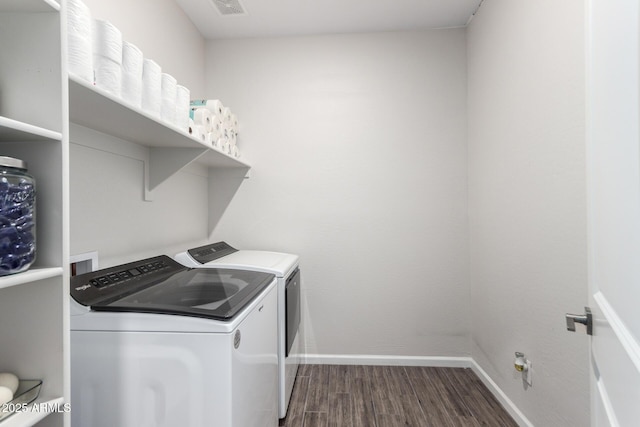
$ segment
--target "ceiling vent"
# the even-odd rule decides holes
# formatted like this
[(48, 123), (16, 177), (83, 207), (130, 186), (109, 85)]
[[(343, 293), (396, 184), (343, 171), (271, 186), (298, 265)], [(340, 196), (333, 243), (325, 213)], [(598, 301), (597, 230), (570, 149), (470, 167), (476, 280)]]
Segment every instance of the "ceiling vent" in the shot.
[(231, 15), (242, 15), (246, 14), (245, 10), (238, 0), (212, 0), (220, 14), (224, 16)]

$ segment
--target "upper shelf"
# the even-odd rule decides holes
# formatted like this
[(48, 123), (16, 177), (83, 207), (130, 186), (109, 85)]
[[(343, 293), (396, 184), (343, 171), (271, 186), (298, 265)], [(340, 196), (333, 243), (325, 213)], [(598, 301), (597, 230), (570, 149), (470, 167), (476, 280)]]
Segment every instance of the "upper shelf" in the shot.
[(150, 147), (165, 148), (195, 148), (203, 150), (203, 154), (196, 161), (212, 167), (237, 168), (249, 168), (249, 165), (220, 151), (213, 147), (203, 143), (179, 128), (163, 122), (142, 110), (127, 104), (105, 91), (71, 74), (69, 80), (69, 113), (71, 122), (129, 141)]
[(4, 117), (0, 116), (0, 142), (30, 141), (37, 140), (45, 140), (60, 141), (62, 137), (61, 133)]
[(54, 0), (3, 0), (0, 4), (0, 12), (49, 12), (60, 11), (60, 4)]

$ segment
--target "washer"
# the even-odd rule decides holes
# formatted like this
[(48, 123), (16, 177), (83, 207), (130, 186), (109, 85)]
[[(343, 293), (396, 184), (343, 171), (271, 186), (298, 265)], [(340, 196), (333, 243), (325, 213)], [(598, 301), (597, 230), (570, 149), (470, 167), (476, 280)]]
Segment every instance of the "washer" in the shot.
[(243, 250), (238, 250), (232, 247), (225, 242), (218, 242), (212, 244), (190, 249), (175, 256), (176, 260), (186, 266), (197, 268), (232, 268), (271, 273), (277, 277), (278, 309), (278, 406), (279, 418), (285, 418), (302, 353), (302, 340), (299, 333), (301, 312), (299, 256), (291, 254), (265, 251)]
[(254, 271), (222, 269), (193, 269), (185, 267), (166, 256), (160, 256), (76, 276), (71, 278), (71, 398), (73, 427), (173, 427), (181, 425), (191, 427), (275, 427), (278, 423), (277, 400), (277, 282), (273, 274)]

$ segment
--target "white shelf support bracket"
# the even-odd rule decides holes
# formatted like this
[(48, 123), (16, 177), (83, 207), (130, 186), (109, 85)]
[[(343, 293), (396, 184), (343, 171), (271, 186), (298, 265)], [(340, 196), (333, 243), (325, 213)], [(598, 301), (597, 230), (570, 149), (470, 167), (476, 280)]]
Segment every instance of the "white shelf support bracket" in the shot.
[(145, 161), (144, 170), (145, 188), (144, 201), (153, 201), (153, 190), (169, 178), (208, 151), (208, 148), (161, 148), (153, 147), (149, 149), (149, 160)]

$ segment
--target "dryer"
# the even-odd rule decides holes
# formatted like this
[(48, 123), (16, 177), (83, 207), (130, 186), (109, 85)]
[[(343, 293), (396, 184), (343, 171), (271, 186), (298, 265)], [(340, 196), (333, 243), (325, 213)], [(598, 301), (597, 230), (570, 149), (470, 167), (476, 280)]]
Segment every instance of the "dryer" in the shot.
[(302, 355), (302, 339), (299, 334), (301, 314), (300, 278), (299, 257), (293, 254), (267, 251), (247, 250), (237, 250), (225, 242), (218, 242), (187, 250), (174, 256), (175, 260), (186, 266), (196, 268), (228, 268), (270, 273), (275, 275), (277, 279), (278, 321), (278, 406), (279, 418), (285, 418)]
[(277, 288), (275, 275), (261, 272), (223, 269), (190, 269), (165, 255), (71, 277), (71, 398), (73, 427), (173, 427), (181, 425), (192, 427), (274, 427), (278, 424), (277, 401)]

